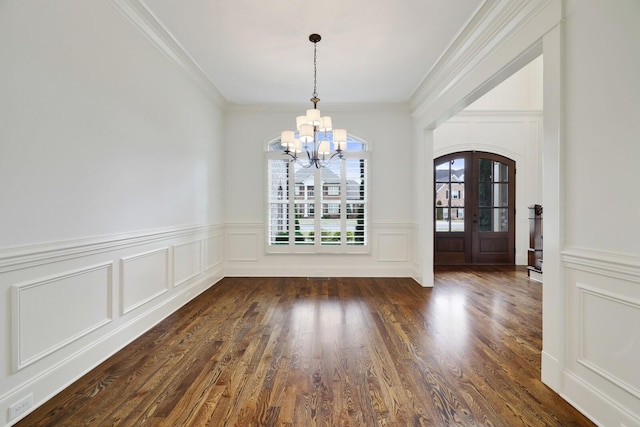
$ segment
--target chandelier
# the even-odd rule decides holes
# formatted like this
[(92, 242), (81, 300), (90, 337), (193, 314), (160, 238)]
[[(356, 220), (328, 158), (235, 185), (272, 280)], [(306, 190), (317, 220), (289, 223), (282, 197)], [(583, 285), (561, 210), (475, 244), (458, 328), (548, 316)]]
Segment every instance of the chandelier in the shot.
[[(328, 167), (332, 160), (336, 157), (342, 159), (347, 143), (347, 133), (345, 129), (332, 129), (331, 117), (321, 115), (317, 107), (319, 100), (317, 90), (317, 43), (321, 40), (321, 36), (317, 34), (310, 34), (309, 39), (314, 45), (314, 82), (312, 98), (310, 99), (313, 104), (313, 109), (308, 109), (305, 115), (296, 117), (296, 131), (286, 130), (281, 133), (281, 144), (285, 148), (284, 153), (292, 158), (290, 159), (305, 168), (315, 167), (320, 168)], [(306, 155), (299, 156), (304, 151)]]

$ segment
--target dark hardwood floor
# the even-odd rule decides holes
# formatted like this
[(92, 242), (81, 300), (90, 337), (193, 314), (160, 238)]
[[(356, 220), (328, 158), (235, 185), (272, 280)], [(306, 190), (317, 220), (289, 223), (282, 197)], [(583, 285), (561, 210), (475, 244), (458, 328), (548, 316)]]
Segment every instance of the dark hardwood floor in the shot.
[(22, 426), (184, 425), (238, 426), (453, 426), (589, 426), (594, 425), (540, 381), (541, 327), (541, 284), (527, 280), (525, 269), (510, 267), (436, 267), (436, 285), (433, 289), (422, 288), (411, 279), (385, 278), (336, 278), (328, 280), (309, 280), (302, 278), (226, 278), (47, 402), (18, 424)]

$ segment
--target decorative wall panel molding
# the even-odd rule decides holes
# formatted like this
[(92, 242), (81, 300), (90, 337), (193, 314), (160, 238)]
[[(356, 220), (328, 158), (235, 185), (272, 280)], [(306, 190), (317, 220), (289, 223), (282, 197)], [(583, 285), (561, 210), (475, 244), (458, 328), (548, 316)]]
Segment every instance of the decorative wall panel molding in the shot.
[(383, 262), (407, 262), (409, 259), (408, 248), (409, 250), (409, 236), (405, 233), (384, 233), (382, 232), (377, 235), (378, 245), (378, 261)]
[[(17, 371), (51, 354), (57, 350), (89, 334), (112, 320), (112, 277), (113, 263), (109, 262), (12, 286), (12, 346), (13, 372)], [(73, 304), (72, 311), (68, 305), (75, 300), (80, 300), (83, 304)]]
[(25, 246), (0, 250), (0, 273), (8, 272), (52, 263), (65, 261), (151, 243), (165, 241), (170, 239), (187, 238), (194, 235), (199, 235), (223, 229), (221, 225), (213, 226), (195, 226), (171, 228), (159, 230), (121, 234), (100, 237)]
[(165, 247), (160, 249), (138, 254), (121, 259), (121, 313), (126, 314), (154, 299), (168, 291), (168, 268), (169, 248)]
[(635, 256), (624, 254), (620, 254), (589, 250), (580, 248), (566, 248), (562, 253), (562, 258), (566, 267), (577, 270), (613, 277), (631, 282), (640, 283), (640, 256)]
[(203, 269), (203, 241), (201, 240), (192, 241), (173, 245), (173, 287), (178, 286), (201, 274)]
[[(578, 362), (640, 399), (640, 371), (637, 367), (637, 358), (640, 353), (640, 345), (638, 329), (630, 325), (637, 325), (640, 318), (640, 300), (636, 300), (591, 286), (579, 283), (577, 285), (579, 302), (578, 309), (579, 328), (578, 347)], [(621, 327), (627, 325), (632, 327)]]
[(222, 264), (224, 258), (223, 247), (223, 234), (217, 234), (219, 235), (210, 236), (205, 239), (205, 270), (209, 270), (213, 268)]
[(228, 232), (227, 256), (229, 261), (234, 262), (249, 261), (254, 262), (258, 262), (258, 255), (259, 241), (260, 234), (257, 232), (246, 231), (248, 232), (234, 232)]

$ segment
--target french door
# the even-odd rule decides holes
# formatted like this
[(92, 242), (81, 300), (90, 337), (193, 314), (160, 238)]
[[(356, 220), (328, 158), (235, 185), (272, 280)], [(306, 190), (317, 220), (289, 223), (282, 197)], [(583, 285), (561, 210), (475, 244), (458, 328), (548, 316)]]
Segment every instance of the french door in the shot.
[(434, 159), (434, 180), (435, 184), (434, 217), (434, 264), (515, 264), (515, 161), (492, 153), (469, 151), (450, 154)]

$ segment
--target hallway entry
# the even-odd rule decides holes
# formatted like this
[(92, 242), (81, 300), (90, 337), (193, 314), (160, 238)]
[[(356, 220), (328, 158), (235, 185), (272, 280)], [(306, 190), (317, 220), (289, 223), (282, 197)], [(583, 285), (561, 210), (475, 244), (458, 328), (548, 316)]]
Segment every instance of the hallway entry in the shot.
[(508, 158), (495, 154), (484, 152), (467, 151), (445, 155), (434, 160), (434, 181), (435, 185), (434, 216), (434, 261), (435, 265), (456, 264), (515, 264), (515, 162)]

